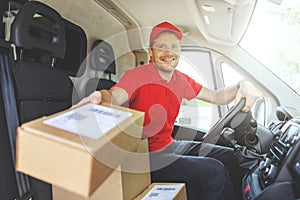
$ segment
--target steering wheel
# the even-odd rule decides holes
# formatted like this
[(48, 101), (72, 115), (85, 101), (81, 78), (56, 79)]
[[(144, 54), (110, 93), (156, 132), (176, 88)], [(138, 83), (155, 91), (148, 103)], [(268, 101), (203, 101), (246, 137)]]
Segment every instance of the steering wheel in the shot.
[(245, 105), (246, 100), (244, 99), (246, 98), (242, 98), (237, 104), (229, 109), (214, 125), (202, 138), (204, 142), (213, 143), (215, 144), (219, 139), (220, 138), (220, 134), (224, 127), (240, 112)]

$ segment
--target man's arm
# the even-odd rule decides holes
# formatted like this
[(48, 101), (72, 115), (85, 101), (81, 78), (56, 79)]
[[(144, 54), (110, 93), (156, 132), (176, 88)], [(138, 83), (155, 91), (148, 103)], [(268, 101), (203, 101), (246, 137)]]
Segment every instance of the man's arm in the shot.
[(98, 104), (102, 102), (112, 103), (113, 104), (117, 105), (121, 105), (128, 101), (128, 94), (124, 89), (116, 87), (113, 88), (109, 90), (104, 90), (96, 91), (92, 92), (89, 96), (84, 98), (79, 102), (71, 107), (73, 108), (79, 106), (85, 103), (89, 103)]
[[(118, 87), (115, 87), (110, 90), (108, 95), (106, 99), (106, 94), (102, 92), (100, 93), (105, 96), (103, 96), (103, 101), (111, 103), (115, 105), (122, 105), (129, 100), (129, 97), (127, 91), (123, 89)], [(109, 97), (110, 94), (110, 99)]]
[(249, 111), (255, 102), (260, 96), (259, 92), (258, 91), (253, 85), (253, 84), (248, 81), (244, 80), (242, 80), (236, 85), (231, 86), (215, 91), (209, 89), (205, 87), (203, 87), (199, 93), (196, 98), (207, 102), (219, 105), (224, 105), (229, 103), (234, 100), (235, 100), (235, 104), (239, 102), (241, 98), (245, 98), (246, 99), (246, 103), (243, 109), (245, 112)]

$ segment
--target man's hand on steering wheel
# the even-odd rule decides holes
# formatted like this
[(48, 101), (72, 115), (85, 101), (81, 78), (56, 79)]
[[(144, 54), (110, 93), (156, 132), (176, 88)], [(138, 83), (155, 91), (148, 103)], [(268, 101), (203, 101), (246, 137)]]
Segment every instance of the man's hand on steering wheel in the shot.
[(246, 80), (243, 80), (239, 82), (239, 88), (236, 95), (235, 100), (235, 105), (239, 102), (240, 102), (242, 98), (245, 98), (246, 101), (244, 106), (242, 110), (244, 112), (248, 112), (252, 107), (258, 98), (260, 98), (260, 94), (258, 90), (256, 89), (252, 83)]

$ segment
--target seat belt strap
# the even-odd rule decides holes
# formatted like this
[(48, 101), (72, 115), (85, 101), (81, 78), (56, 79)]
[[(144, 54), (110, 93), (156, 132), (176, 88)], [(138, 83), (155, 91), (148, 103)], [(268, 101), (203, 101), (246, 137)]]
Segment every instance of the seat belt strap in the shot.
[[(12, 155), (13, 164), (15, 167), (16, 161), (16, 130), (19, 125), (19, 121), (17, 112), (16, 101), (12, 76), (10, 68), (13, 63), (12, 51), (9, 43), (2, 40), (0, 44), (1, 44), (0, 53), (0, 80), (3, 96), (4, 107), (6, 118), (9, 137), (10, 146)], [(30, 188), (29, 177), (25, 174), (15, 171), (17, 185), (20, 199), (32, 199)]]

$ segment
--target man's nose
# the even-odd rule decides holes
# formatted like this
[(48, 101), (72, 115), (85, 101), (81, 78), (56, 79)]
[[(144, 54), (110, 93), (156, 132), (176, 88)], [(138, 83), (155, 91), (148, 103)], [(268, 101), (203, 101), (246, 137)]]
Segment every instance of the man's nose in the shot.
[(170, 47), (165, 47), (164, 49), (164, 53), (169, 54), (178, 54), (178, 50)]

